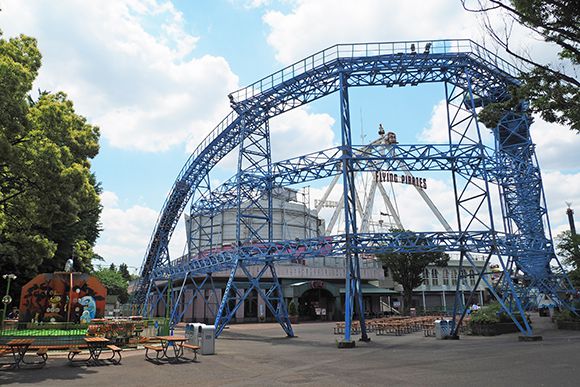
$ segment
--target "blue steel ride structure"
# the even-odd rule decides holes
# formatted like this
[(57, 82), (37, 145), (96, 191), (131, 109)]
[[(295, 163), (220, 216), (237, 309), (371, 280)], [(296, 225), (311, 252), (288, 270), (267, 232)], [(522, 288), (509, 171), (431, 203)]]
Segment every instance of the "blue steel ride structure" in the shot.
[[(143, 314), (151, 314), (153, 295), (165, 303), (164, 292), (169, 292), (180, 301), (187, 280), (194, 285), (194, 295), (208, 304), (213, 303), (203, 289), (213, 283), (212, 273), (229, 270), (230, 274), (221, 302), (214, 293), (216, 337), (220, 334), (251, 291), (256, 290), (287, 335), (294, 336), (274, 265), (276, 261), (304, 259), (333, 254), (344, 254), (346, 267), (345, 324), (344, 343), (352, 343), (350, 327), (355, 315), (360, 319), (363, 342), (368, 340), (362, 302), (359, 255), (392, 252), (454, 251), (460, 254), (460, 277), (471, 268), (479, 275), (466, 303), (468, 306), (481, 280), (525, 335), (532, 335), (532, 329), (525, 317), (525, 310), (539, 293), (546, 295), (563, 307), (573, 309), (568, 301), (574, 289), (554, 251), (540, 173), (529, 131), (532, 122), (525, 100), (506, 112), (493, 130), (494, 145), (484, 144), (484, 131), (477, 119), (477, 110), (483, 106), (510, 98), (509, 89), (520, 85), (518, 69), (470, 40), (424, 41), (336, 45), (302, 60), (229, 95), (232, 111), (194, 151), (179, 174), (163, 206), (147, 249), (133, 300)], [(361, 171), (400, 170), (402, 165), (406, 171), (448, 171), (453, 185), (456, 220), (453, 229), (435, 232), (361, 233), (358, 227), (354, 174)], [(419, 85), (423, 83), (444, 83), (448, 136), (447, 144), (384, 144), (353, 145), (348, 92), (351, 87)], [(272, 189), (342, 174), (344, 202), (344, 234), (302, 240), (282, 241), (272, 239)], [(341, 146), (277, 162), (272, 162), (268, 119), (336, 92), (340, 96)], [(198, 241), (192, 241), (189, 255), (172, 261), (169, 256), (168, 243), (179, 219), (189, 202), (192, 224), (202, 230)], [(212, 243), (213, 217), (228, 208), (236, 208), (236, 245), (226, 249)], [(218, 187), (210, 187), (209, 172), (225, 155), (238, 148), (237, 174)], [(457, 283), (453, 317), (455, 335), (467, 308), (459, 294), (460, 278)], [(489, 263), (491, 259), (499, 261), (504, 272), (499, 281), (490, 280)], [(485, 254), (487, 258), (483, 268), (475, 264), (472, 253)], [(494, 215), (492, 194), (496, 190), (502, 213)], [(250, 285), (245, 289), (237, 284), (236, 274), (246, 276)], [(178, 322), (182, 316), (175, 303), (171, 313), (172, 324)], [(171, 281), (182, 281), (180, 290), (169, 289)]]

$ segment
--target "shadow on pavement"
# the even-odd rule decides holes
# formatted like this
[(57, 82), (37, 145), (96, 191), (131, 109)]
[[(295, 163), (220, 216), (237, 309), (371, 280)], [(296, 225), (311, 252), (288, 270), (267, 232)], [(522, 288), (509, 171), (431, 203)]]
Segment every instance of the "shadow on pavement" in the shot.
[[(59, 359), (53, 360), (49, 358), (46, 365), (42, 368), (25, 368), (13, 370), (6, 370), (0, 371), (0, 385), (21, 384), (35, 384), (44, 385), (48, 384), (55, 385), (60, 381), (80, 379), (98, 372), (92, 368), (94, 367), (78, 366), (73, 367), (68, 365), (68, 360)], [(104, 365), (102, 366), (96, 366), (93, 368), (112, 366), (114, 365)]]

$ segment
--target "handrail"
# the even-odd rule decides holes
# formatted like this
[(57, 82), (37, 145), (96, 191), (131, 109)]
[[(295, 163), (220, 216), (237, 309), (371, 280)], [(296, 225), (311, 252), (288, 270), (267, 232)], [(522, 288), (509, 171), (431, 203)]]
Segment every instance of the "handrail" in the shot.
[(472, 40), (466, 39), (453, 40), (445, 39), (443, 40), (426, 40), (344, 44), (338, 44), (325, 49), (292, 64), (276, 72), (230, 94), (232, 100), (238, 103), (254, 97), (280, 84), (338, 59), (350, 59), (364, 57), (404, 54), (472, 54), (480, 59), (490, 63), (514, 78), (521, 72), (513, 65)]

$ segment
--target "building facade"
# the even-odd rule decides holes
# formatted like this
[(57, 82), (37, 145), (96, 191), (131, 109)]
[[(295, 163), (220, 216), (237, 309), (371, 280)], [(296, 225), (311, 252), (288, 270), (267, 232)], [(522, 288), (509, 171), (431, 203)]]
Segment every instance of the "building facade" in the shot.
[[(294, 303), (302, 320), (344, 320), (345, 268), (345, 256), (322, 256), (304, 260), (284, 261), (275, 263), (276, 272), (282, 286), (284, 298), (287, 304)], [(458, 282), (460, 296), (465, 303), (476, 279), (474, 270), (464, 272), (464, 280), (460, 281), (459, 260), (451, 258), (447, 267), (429, 266), (424, 273), (424, 284), (414, 290), (413, 306), (416, 310), (425, 312), (450, 310), (453, 306)], [(281, 188), (274, 193), (272, 202), (273, 240), (286, 240), (316, 238), (324, 235), (325, 223), (314, 210), (309, 209), (304, 198), (296, 191)], [(206, 254), (209, 250), (233, 248), (237, 240), (236, 229), (237, 208), (228, 208), (214, 216), (200, 215), (186, 218), (187, 239), (189, 250), (188, 254), (178, 259), (188, 260)], [(223, 271), (212, 274), (213, 286), (205, 285), (200, 294), (192, 282), (200, 283), (203, 278), (189, 278), (185, 284), (178, 282), (172, 284), (172, 299), (178, 303), (178, 311), (184, 322), (199, 321), (209, 323), (213, 322), (222, 299), (230, 273)], [(363, 256), (360, 260), (363, 299), (365, 314), (370, 317), (399, 312), (404, 308), (401, 286), (397, 284), (374, 256)], [(237, 310), (233, 322), (273, 321), (273, 315), (255, 289), (247, 297)], [(250, 285), (241, 270), (236, 276), (238, 288), (247, 289)], [(162, 316), (167, 314), (167, 304), (164, 300), (157, 303), (156, 315)], [(478, 287), (476, 303), (484, 303), (485, 288), (482, 282)], [(265, 290), (270, 287), (268, 273), (262, 277), (261, 285)], [(241, 227), (239, 239), (246, 240), (248, 230)], [(250, 267), (250, 273), (256, 276), (260, 267)], [(476, 257), (476, 261), (483, 266), (484, 260)], [(237, 302), (233, 299), (230, 305), (232, 309)]]

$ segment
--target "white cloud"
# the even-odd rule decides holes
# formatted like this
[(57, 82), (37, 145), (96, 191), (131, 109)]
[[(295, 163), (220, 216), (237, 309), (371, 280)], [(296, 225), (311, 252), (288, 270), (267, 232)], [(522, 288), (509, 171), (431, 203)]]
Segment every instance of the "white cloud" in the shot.
[[(302, 106), (289, 111), (277, 116), (270, 120), (271, 151), (274, 162), (288, 159), (294, 157), (329, 148), (334, 146), (334, 136), (333, 127), (335, 120), (329, 114), (323, 113), (311, 113), (308, 106)], [(234, 175), (237, 167), (238, 150), (236, 149), (225, 157), (218, 165), (218, 169)]]
[(532, 139), (537, 146), (536, 150), (540, 165), (544, 170), (577, 171), (580, 167), (580, 135), (561, 124), (549, 123), (537, 117), (531, 127), (531, 133)]
[(408, 39), (447, 39), (451, 37), (468, 37), (466, 32), (470, 27), (470, 16), (465, 13), (458, 2), (445, 0), (434, 0), (428, 1), (414, 0), (406, 1), (360, 0), (355, 2), (346, 0), (321, 0), (317, 1), (297, 0), (293, 9), (285, 14), (278, 11), (268, 11), (262, 19), (269, 27), (268, 43), (276, 50), (276, 59), (281, 62), (287, 64), (332, 45), (339, 43), (383, 41), (396, 41)]
[(94, 2), (62, 0), (57, 8), (51, 1), (27, 2), (8, 0), (3, 2), (0, 20), (6, 35), (27, 34), (39, 37), (39, 46), (43, 56), (43, 66), (35, 87), (45, 90), (63, 90), (69, 94), (80, 113), (87, 116), (91, 122), (100, 126), (102, 135), (112, 145), (119, 148), (149, 151), (161, 151), (185, 142), (188, 137), (200, 140), (228, 111), (226, 94), (237, 88), (238, 79), (224, 58), (206, 55), (199, 57), (192, 56), (199, 38), (186, 33), (182, 14), (167, 0), (133, 0)]
[(442, 144), (448, 142), (448, 127), (446, 105), (445, 100), (441, 100), (438, 104), (433, 107), (432, 114), (427, 128), (424, 128), (418, 136), (418, 141), (422, 143), (429, 143)]
[[(139, 205), (133, 205), (128, 208), (119, 208), (119, 198), (114, 192), (106, 191), (101, 194), (101, 201), (103, 208), (101, 219), (103, 229), (94, 250), (108, 261), (116, 264), (125, 263), (129, 266), (140, 268), (152, 233), (158, 216), (158, 211)], [(170, 244), (170, 256), (176, 257), (181, 254), (185, 245), (185, 234), (183, 221), (178, 223)]]
[(272, 154), (276, 156), (276, 160), (283, 160), (295, 156), (302, 155), (334, 146), (334, 137), (333, 126), (335, 122), (334, 118), (327, 114), (310, 113), (308, 107), (300, 107), (285, 113), (272, 119), (270, 123), (272, 146)]
[[(288, 12), (270, 11), (265, 13), (262, 20), (270, 29), (267, 40), (276, 52), (276, 58), (280, 63), (289, 64), (335, 44), (342, 43), (369, 42), (385, 42), (424, 39), (471, 39), (485, 45), (492, 51), (499, 51), (503, 57), (508, 55), (497, 49), (483, 27), (482, 16), (465, 11), (458, 0), (408, 0), (404, 1), (386, 0), (360, 0), (355, 2), (347, 0), (297, 0), (290, 3), (293, 7)], [(506, 17), (500, 12), (492, 12), (487, 15), (501, 37), (506, 24), (511, 32), (510, 49), (524, 56), (529, 56), (543, 63), (553, 61), (558, 48), (555, 44), (549, 44), (517, 23), (512, 26), (510, 22), (512, 18)]]
[[(429, 126), (423, 129), (417, 136), (417, 140), (422, 143), (428, 143), (441, 144), (448, 143), (449, 139), (448, 121), (447, 114), (446, 104), (445, 100), (442, 100), (433, 107), (431, 118), (429, 121)], [(475, 123), (469, 120), (462, 122), (462, 119), (470, 115), (468, 111), (462, 110), (457, 116), (454, 122), (460, 122), (460, 124), (454, 125), (454, 131), (452, 137), (453, 142), (458, 142), (459, 136), (457, 133), (463, 133), (467, 130), (466, 136), (475, 140), (477, 139)], [(484, 144), (493, 147), (493, 137), (492, 132), (488, 129), (480, 121), (477, 124), (479, 128), (481, 137)], [(450, 117), (455, 117), (456, 107), (450, 106)]]
[(104, 208), (113, 208), (118, 206), (118, 196), (113, 192), (109, 191), (105, 191), (100, 194), (101, 205), (102, 204)]
[(543, 185), (545, 192), (549, 213), (551, 223), (554, 235), (564, 230), (568, 229), (568, 221), (566, 213), (566, 202), (572, 202), (572, 208), (580, 208), (580, 173), (565, 174), (559, 171), (544, 172), (542, 176), (543, 180)]

